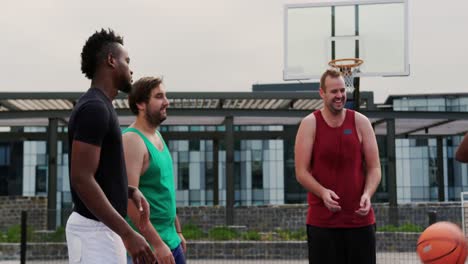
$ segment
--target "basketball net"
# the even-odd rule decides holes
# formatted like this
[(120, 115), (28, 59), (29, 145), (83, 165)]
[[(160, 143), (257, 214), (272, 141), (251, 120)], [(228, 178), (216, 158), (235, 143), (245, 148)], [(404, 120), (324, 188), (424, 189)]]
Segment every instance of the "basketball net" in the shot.
[(345, 82), (346, 90), (348, 92), (353, 92), (355, 88), (354, 85), (354, 79), (356, 76), (360, 71), (360, 67), (361, 65), (364, 61), (358, 58), (348, 58), (344, 59), (338, 59), (332, 60), (329, 62), (329, 66), (333, 67), (335, 69), (340, 71), (341, 72)]

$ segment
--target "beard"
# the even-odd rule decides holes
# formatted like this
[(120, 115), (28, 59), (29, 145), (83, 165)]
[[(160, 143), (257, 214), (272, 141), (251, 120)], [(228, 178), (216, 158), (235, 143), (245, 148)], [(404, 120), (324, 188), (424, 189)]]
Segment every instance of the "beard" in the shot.
[(132, 87), (131, 81), (124, 80), (120, 85), (118, 89), (120, 89), (118, 90), (127, 94), (131, 91)]
[(148, 123), (155, 127), (159, 126), (165, 119), (166, 121), (166, 117), (161, 115), (160, 111), (152, 113), (146, 108), (145, 114), (145, 118)]
[(335, 114), (337, 114), (343, 111), (345, 107), (346, 101), (347, 100), (343, 100), (342, 102), (342, 106), (338, 107), (335, 107), (334, 103), (332, 100), (331, 102), (327, 104), (327, 107), (330, 111), (331, 112)]

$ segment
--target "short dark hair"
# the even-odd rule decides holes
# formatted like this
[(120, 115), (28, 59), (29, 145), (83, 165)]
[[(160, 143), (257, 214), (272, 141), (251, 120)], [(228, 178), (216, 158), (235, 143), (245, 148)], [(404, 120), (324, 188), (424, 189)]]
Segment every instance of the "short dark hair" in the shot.
[(90, 36), (83, 47), (81, 55), (81, 70), (85, 75), (88, 79), (93, 79), (97, 68), (100, 62), (107, 57), (107, 55), (115, 49), (116, 45), (114, 44), (119, 44), (123, 45), (123, 37), (118, 35), (111, 29), (106, 30), (102, 28), (100, 32), (96, 31), (92, 36)]
[(330, 76), (332, 78), (338, 78), (342, 76), (341, 72), (338, 71), (334, 69), (327, 69), (322, 75), (320, 79), (320, 88), (324, 91), (326, 91), (325, 82), (326, 77)]
[(143, 102), (148, 104), (152, 90), (160, 86), (163, 81), (163, 79), (159, 77), (142, 77), (134, 83), (130, 92), (128, 96), (129, 106), (132, 112), (136, 115), (138, 115), (138, 109), (137, 104)]

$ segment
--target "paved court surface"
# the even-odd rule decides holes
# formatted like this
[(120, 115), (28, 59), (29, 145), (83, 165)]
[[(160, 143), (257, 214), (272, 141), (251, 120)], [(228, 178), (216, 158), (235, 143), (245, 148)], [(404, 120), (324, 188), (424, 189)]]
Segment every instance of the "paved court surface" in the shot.
[[(242, 260), (218, 260), (188, 260), (187, 263), (192, 264), (265, 264), (269, 263), (278, 264), (308, 264), (308, 260)], [(377, 253), (377, 264), (420, 264), (419, 260), (415, 253)], [(49, 261), (27, 261), (26, 264), (68, 264), (67, 260), (51, 260)], [(0, 264), (19, 264), (19, 259), (14, 261), (0, 261)]]

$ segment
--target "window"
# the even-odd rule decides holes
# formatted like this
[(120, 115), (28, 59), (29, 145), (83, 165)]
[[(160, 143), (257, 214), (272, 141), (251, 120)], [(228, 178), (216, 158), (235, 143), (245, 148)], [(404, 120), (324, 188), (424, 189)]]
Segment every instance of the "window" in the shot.
[(178, 167), (178, 184), (177, 189), (180, 190), (188, 190), (189, 188), (189, 163), (187, 162), (179, 162)]
[(47, 166), (41, 165), (36, 165), (36, 184), (35, 188), (36, 190), (36, 194), (45, 194), (47, 191)]
[(418, 147), (423, 147), (428, 146), (428, 139), (426, 138), (419, 138), (415, 139), (415, 146)]
[(200, 140), (189, 140), (189, 150), (192, 151), (200, 151)]
[(205, 162), (205, 181), (206, 179), (205, 185), (205, 189), (208, 190), (213, 190), (214, 188), (214, 173), (213, 162), (207, 162), (209, 161)]
[(255, 189), (262, 189), (263, 187), (263, 178), (262, 161), (252, 161), (252, 188)]
[(0, 145), (0, 166), (9, 166), (10, 164), (10, 149), (8, 145)]
[(239, 162), (234, 162), (234, 171), (233, 175), (234, 179), (234, 189), (236, 190), (240, 190), (241, 188), (241, 163)]

